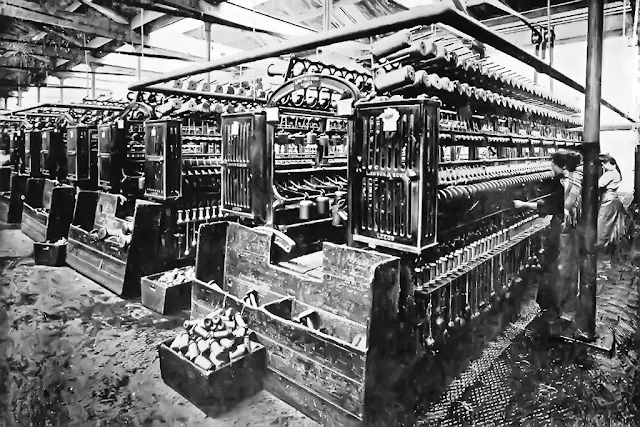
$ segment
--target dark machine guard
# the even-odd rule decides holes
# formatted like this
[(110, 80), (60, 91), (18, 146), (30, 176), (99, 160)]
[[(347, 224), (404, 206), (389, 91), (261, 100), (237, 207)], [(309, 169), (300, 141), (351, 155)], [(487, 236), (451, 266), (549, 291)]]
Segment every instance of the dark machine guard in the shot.
[[(166, 270), (168, 260), (157, 257), (162, 206), (156, 203), (136, 200), (133, 222), (115, 217), (120, 195), (89, 191), (79, 191), (73, 221), (70, 227), (67, 248), (67, 263), (75, 270), (97, 282), (118, 295), (129, 297), (140, 295), (141, 277)], [(121, 235), (130, 237), (129, 245), (121, 247), (109, 240), (110, 236)], [(97, 238), (91, 231), (104, 229), (105, 235), (102, 239), (99, 232)]]
[(46, 241), (55, 242), (62, 238), (67, 238), (69, 227), (72, 221), (76, 190), (72, 186), (61, 184), (53, 180), (41, 178), (29, 178), (27, 182), (27, 188), (24, 196), (21, 228), (22, 232), (36, 242), (42, 243)]
[(10, 185), (10, 191), (0, 192), (0, 221), (11, 224), (16, 224), (20, 223), (22, 219), (23, 203), (23, 199), (26, 189), (28, 176), (17, 172), (11, 172)]

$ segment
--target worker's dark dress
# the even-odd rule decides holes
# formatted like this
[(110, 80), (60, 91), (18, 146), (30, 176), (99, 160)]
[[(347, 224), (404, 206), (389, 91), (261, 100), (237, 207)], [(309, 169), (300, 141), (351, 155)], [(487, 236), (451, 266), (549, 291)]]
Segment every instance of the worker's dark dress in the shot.
[[(572, 323), (575, 314), (580, 266), (579, 258), (580, 254), (580, 242), (576, 226), (580, 203), (579, 196), (581, 184), (581, 171), (575, 175), (580, 182), (574, 185), (568, 177), (556, 177), (553, 181), (553, 189), (550, 196), (537, 203), (540, 216), (551, 215), (552, 217), (544, 248), (544, 271), (542, 279), (539, 285), (537, 300), (547, 320), (553, 325), (561, 319)], [(568, 211), (570, 216), (565, 216)]]

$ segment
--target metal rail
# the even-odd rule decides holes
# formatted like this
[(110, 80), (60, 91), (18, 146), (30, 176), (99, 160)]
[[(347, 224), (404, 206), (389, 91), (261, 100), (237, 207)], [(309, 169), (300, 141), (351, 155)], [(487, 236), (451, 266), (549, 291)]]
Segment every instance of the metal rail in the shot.
[(252, 103), (260, 103), (265, 104), (268, 100), (265, 98), (253, 98), (253, 97), (213, 92), (204, 92), (192, 90), (151, 86), (153, 87), (144, 88), (143, 91), (168, 95), (181, 96), (187, 96), (203, 98), (215, 100)]
[(62, 103), (43, 103), (28, 107), (22, 108), (15, 110), (0, 113), (0, 115), (6, 115), (23, 114), (31, 112), (34, 110), (47, 109), (73, 109), (71, 110), (79, 109), (92, 110), (115, 111), (119, 111), (123, 110), (125, 106), (104, 105), (98, 104), (92, 104), (88, 103), (84, 104)]
[[(223, 69), (256, 61), (314, 49), (329, 45), (392, 32), (407, 28), (438, 23), (446, 24), (528, 65), (534, 69), (584, 94), (585, 87), (541, 60), (514, 45), (479, 21), (443, 4), (435, 4), (427, 6), (420, 6), (407, 11), (374, 19), (355, 25), (299, 38), (295, 40), (223, 57), (207, 63), (193, 65), (152, 78), (142, 79), (129, 86), (129, 90), (138, 91), (144, 90), (155, 84), (164, 83), (177, 79)], [(601, 104), (631, 122), (636, 122), (633, 118), (605, 100), (601, 100)]]

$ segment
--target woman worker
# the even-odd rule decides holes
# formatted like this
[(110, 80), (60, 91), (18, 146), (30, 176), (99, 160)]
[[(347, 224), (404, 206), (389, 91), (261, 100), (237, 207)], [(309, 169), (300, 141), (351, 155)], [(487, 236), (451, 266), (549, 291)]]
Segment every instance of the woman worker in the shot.
[(603, 171), (602, 175), (599, 179), (599, 187), (602, 191), (601, 199), (601, 203), (598, 216), (598, 240), (597, 244), (599, 248), (606, 248), (614, 245), (622, 236), (625, 232), (625, 210), (619, 197), (617, 191), (622, 179), (620, 170), (615, 159), (609, 155), (602, 155), (601, 162)]
[(549, 335), (554, 336), (575, 334), (571, 329), (574, 316), (577, 297), (580, 263), (579, 238), (576, 228), (581, 209), (581, 196), (582, 178), (581, 157), (578, 153), (561, 150), (552, 155), (552, 168), (554, 175), (552, 193), (544, 199), (536, 202), (513, 201), (516, 209), (537, 209), (541, 216), (552, 215), (545, 253), (545, 270), (538, 290), (537, 301), (542, 311), (542, 315), (549, 327)]

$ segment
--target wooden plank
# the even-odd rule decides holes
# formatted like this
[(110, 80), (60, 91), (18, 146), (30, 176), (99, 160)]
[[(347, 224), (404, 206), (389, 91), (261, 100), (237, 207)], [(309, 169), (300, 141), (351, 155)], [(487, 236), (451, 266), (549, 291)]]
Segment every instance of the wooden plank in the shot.
[(295, 351), (280, 342), (275, 341), (262, 334), (257, 334), (260, 341), (267, 349), (268, 361), (269, 366), (286, 375), (299, 386), (303, 385), (329, 401), (351, 413), (361, 417), (364, 400), (364, 384), (347, 377), (332, 369), (309, 358), (306, 354)]
[(268, 372), (264, 380), (264, 389), (275, 396), (316, 421), (325, 427), (362, 427), (362, 420), (334, 404), (324, 399), (316, 393), (303, 385), (297, 384), (285, 375), (272, 368), (268, 368)]
[[(294, 300), (291, 315), (295, 316), (299, 315), (308, 310), (313, 310), (317, 312), (321, 320), (321, 325), (317, 326), (322, 328), (323, 332), (346, 342), (353, 342), (357, 335), (362, 334), (366, 336), (367, 332), (366, 324), (357, 323), (331, 313), (319, 308)], [(267, 291), (266, 293), (261, 292), (250, 285), (235, 278), (233, 279), (228, 279), (224, 290), (242, 299), (247, 294), (252, 291), (257, 291), (259, 303), (261, 305), (269, 304), (282, 298), (282, 295)]]
[(226, 281), (236, 278), (254, 287), (267, 295), (271, 292), (282, 295), (293, 296), (299, 301), (314, 307), (321, 307), (327, 311), (361, 324), (367, 324), (369, 318), (371, 305), (370, 296), (370, 287), (373, 268), (379, 263), (394, 257), (369, 251), (362, 251), (352, 248), (342, 250), (339, 245), (325, 244), (324, 276), (323, 280), (270, 264), (270, 256), (272, 236), (265, 232), (260, 232), (234, 223), (229, 225), (227, 236), (227, 253), (225, 263)]

